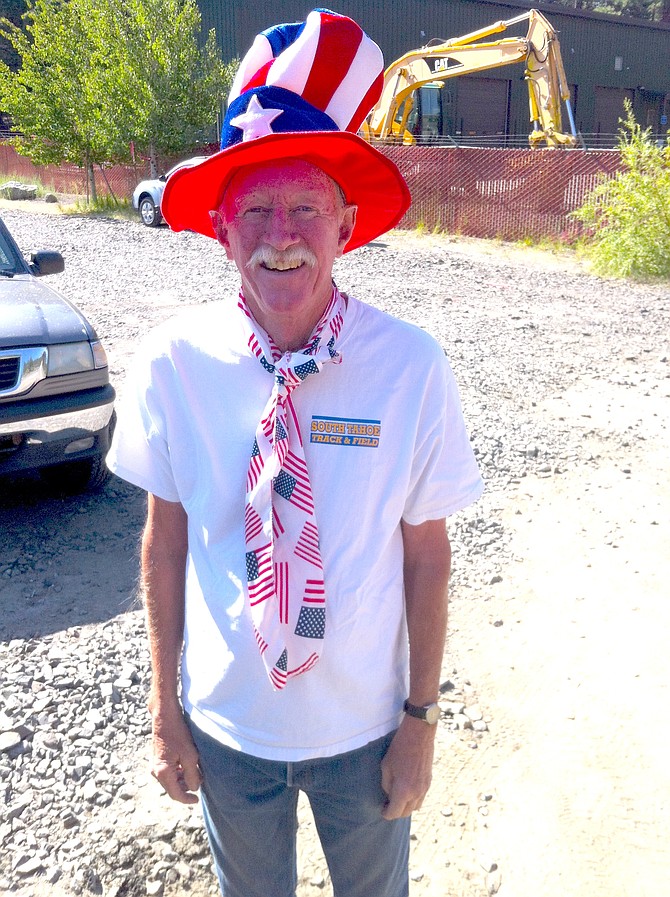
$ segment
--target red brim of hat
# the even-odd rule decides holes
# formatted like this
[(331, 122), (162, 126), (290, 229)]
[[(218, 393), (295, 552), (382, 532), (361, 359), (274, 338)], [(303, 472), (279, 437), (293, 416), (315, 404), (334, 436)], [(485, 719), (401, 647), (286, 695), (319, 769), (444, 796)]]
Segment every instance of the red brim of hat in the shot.
[(411, 200), (409, 190), (400, 172), (393, 162), (357, 135), (346, 131), (275, 133), (226, 148), (197, 165), (177, 170), (167, 181), (161, 204), (162, 215), (173, 231), (191, 230), (215, 239), (209, 211), (218, 209), (226, 187), (233, 175), (240, 169), (274, 161), (303, 160), (321, 169), (340, 185), (348, 203), (358, 206), (354, 231), (344, 251), (348, 252), (366, 244), (395, 226), (409, 207)]

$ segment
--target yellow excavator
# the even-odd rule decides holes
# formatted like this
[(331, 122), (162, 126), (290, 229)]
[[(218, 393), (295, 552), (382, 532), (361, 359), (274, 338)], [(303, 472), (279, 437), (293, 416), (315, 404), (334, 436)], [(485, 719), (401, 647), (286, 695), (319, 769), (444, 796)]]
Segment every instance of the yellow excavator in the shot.
[[(529, 136), (530, 146), (575, 146), (579, 142), (570, 101), (570, 93), (566, 78), (557, 35), (550, 23), (539, 11), (532, 9), (514, 18), (500, 21), (472, 33), (445, 41), (432, 41), (427, 45), (404, 55), (386, 69), (381, 97), (363, 124), (360, 133), (369, 143), (417, 143), (410, 124), (417, 91), (423, 87), (441, 87), (447, 79), (521, 62), (525, 62), (524, 78), (527, 82), (532, 130)], [(490, 41), (485, 40), (524, 21), (528, 22), (526, 37), (508, 37)], [(569, 120), (570, 134), (562, 131), (561, 102), (565, 104)]]

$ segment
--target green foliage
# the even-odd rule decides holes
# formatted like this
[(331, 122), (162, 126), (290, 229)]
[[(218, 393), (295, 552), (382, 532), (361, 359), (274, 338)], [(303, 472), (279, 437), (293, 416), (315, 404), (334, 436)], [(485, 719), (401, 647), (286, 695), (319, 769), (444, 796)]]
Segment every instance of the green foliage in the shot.
[(93, 202), (87, 202), (81, 199), (62, 209), (64, 213), (70, 215), (79, 215), (107, 217), (136, 221), (137, 213), (127, 199), (119, 199), (104, 193)]
[(645, 20), (659, 21), (663, 18), (664, 6), (666, 10), (670, 9), (670, 0), (558, 0), (559, 4), (570, 8), (640, 19)]
[[(25, 0), (2, 0), (3, 15), (16, 26), (20, 25), (22, 16), (26, 8)], [(0, 33), (0, 61), (5, 62), (10, 68), (17, 69), (20, 63), (20, 58), (11, 43)]]
[(202, 49), (198, 44), (201, 22), (196, 0), (27, 0), (24, 30), (6, 19), (0, 20), (0, 30), (22, 59), (17, 73), (0, 61), (0, 107), (10, 114), (16, 128), (24, 135), (18, 142), (19, 150), (41, 164), (66, 160), (80, 165), (128, 160), (132, 143), (139, 150), (169, 154), (190, 151), (202, 130), (210, 132), (234, 72), (219, 59), (213, 31)]
[[(123, 5), (123, 15), (108, 16), (100, 43), (102, 51), (98, 72), (102, 90), (106, 89), (113, 98), (113, 106), (124, 110), (131, 138), (138, 149), (152, 153), (156, 151), (169, 155), (189, 150), (200, 140), (214, 136), (217, 113), (229, 89), (234, 73), (234, 64), (226, 66), (220, 59), (214, 31), (210, 32), (202, 48), (197, 44), (201, 28), (201, 17), (195, 0), (119, 0)], [(110, 70), (115, 75), (110, 79), (106, 77)], [(116, 0), (103, 0), (114, 5)], [(123, 78), (115, 76), (123, 71)]]
[(573, 214), (586, 225), (592, 235), (585, 239), (584, 249), (598, 271), (616, 276), (649, 277), (670, 278), (670, 139), (664, 147), (658, 147), (650, 138), (650, 129), (643, 130), (634, 117), (631, 104), (626, 102), (626, 119), (621, 120), (619, 147), (624, 168), (615, 177), (602, 182), (590, 193), (581, 209)]

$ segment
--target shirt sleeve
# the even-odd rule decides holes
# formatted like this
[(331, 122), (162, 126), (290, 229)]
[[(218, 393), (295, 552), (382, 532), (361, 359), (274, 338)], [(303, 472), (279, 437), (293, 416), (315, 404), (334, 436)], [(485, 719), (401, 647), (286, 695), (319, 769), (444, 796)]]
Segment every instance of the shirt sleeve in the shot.
[(408, 493), (402, 518), (411, 525), (417, 525), (428, 520), (449, 516), (477, 500), (483, 492), (483, 483), (466, 428), (457, 386), (452, 370), (440, 347), (436, 346), (438, 351), (430, 372), (425, 381), (419, 417), (415, 450)]
[(165, 413), (165, 398), (172, 369), (172, 365), (167, 350), (156, 349), (156, 337), (153, 333), (141, 346), (134, 361), (117, 410), (117, 422), (111, 448), (106, 460), (110, 470), (123, 479), (167, 501), (178, 502), (180, 497), (172, 471)]

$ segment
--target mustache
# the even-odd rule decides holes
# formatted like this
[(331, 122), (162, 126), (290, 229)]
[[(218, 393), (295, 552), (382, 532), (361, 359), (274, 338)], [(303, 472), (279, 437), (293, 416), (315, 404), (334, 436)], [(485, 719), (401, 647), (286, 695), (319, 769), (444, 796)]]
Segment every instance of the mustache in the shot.
[(292, 247), (282, 251), (267, 245), (260, 245), (254, 251), (245, 266), (250, 269), (256, 269), (262, 265), (266, 267), (284, 269), (305, 264), (311, 267), (315, 267), (317, 260), (315, 254), (306, 247)]

